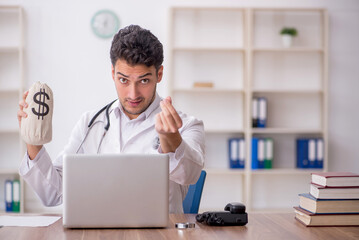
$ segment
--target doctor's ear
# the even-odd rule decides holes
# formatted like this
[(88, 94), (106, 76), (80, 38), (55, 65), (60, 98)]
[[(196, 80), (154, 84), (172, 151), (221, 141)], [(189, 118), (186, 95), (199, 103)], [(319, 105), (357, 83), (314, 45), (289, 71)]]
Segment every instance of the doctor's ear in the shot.
[(161, 82), (163, 75), (163, 65), (161, 65), (157, 71), (157, 83)]
[(115, 70), (113, 65), (111, 63), (111, 67), (112, 77), (114, 81), (115, 79)]

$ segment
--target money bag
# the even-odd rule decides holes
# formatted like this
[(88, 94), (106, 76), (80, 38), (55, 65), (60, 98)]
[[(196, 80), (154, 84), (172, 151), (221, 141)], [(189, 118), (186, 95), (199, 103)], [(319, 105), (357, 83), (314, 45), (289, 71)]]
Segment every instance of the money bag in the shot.
[(22, 118), (21, 123), (21, 135), (23, 140), (27, 143), (33, 145), (42, 145), (51, 141), (52, 139), (52, 125), (53, 103), (53, 94), (51, 89), (45, 84), (39, 83), (41, 82), (37, 82), (32, 85), (26, 98), (26, 102), (28, 105), (28, 107), (22, 110), (27, 114), (27, 118)]

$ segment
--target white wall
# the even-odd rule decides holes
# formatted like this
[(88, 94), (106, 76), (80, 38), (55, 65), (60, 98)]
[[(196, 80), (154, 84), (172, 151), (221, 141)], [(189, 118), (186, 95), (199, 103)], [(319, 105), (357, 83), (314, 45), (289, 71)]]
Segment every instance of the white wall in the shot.
[[(127, 1), (104, 0), (100, 1), (84, 1), (64, 0), (60, 1), (50, 0), (46, 1), (36, 0), (18, 1), (0, 0), (0, 5), (23, 5), (25, 16), (25, 81), (28, 88), (35, 81), (45, 82), (53, 89), (55, 101), (53, 124), (53, 141), (46, 146), (51, 156), (55, 157), (62, 149), (66, 142), (74, 125), (84, 111), (94, 109), (98, 109), (116, 97), (110, 73), (109, 51), (111, 40), (98, 39), (91, 31), (90, 26), (91, 18), (95, 12), (101, 9), (108, 8), (116, 12), (120, 18), (121, 26), (132, 24), (138, 24), (151, 30), (162, 42), (166, 50), (168, 39), (168, 11), (171, 6), (217, 6), (250, 7), (327, 7), (330, 18), (330, 32), (329, 47), (330, 53), (329, 68), (329, 169), (334, 171), (350, 171), (359, 172), (358, 136), (359, 130), (359, 115), (356, 109), (359, 102), (359, 95), (354, 92), (359, 90), (359, 26), (359, 1), (353, 0), (319, 0), (315, 1), (287, 0), (276, 1), (262, 0), (224, 0), (198, 1), (169, 0), (149, 1), (145, 0)], [(164, 96), (167, 94), (166, 74), (158, 89), (160, 94)]]

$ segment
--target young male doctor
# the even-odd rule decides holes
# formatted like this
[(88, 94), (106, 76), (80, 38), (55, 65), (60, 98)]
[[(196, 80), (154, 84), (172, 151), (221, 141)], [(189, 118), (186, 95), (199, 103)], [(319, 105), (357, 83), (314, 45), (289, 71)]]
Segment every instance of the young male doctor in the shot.
[[(77, 123), (65, 148), (53, 163), (44, 146), (27, 145), (27, 152), (24, 157), (19, 170), (20, 174), (38, 195), (44, 205), (49, 206), (62, 204), (62, 166), (64, 154), (83, 153), (89, 154), (118, 153), (149, 153), (168, 154), (170, 158), (170, 172), (169, 209), (171, 213), (183, 213), (182, 203), (188, 190), (188, 185), (193, 184), (197, 181), (204, 165), (204, 131), (203, 122), (178, 111), (174, 108), (170, 97), (163, 99), (156, 93), (156, 86), (162, 80), (163, 72), (163, 46), (159, 41), (150, 31), (135, 25), (131, 25), (120, 30), (114, 37), (110, 52), (112, 67), (112, 75), (119, 99), (108, 105), (107, 109), (94, 118), (98, 110), (85, 113)], [(17, 115), (20, 124), (22, 119), (27, 117), (23, 109), (28, 106), (25, 100), (28, 92), (24, 92), (23, 99), (19, 104), (20, 108)], [(110, 125), (107, 131), (105, 128), (109, 119)], [(95, 119), (89, 127), (90, 120)]]

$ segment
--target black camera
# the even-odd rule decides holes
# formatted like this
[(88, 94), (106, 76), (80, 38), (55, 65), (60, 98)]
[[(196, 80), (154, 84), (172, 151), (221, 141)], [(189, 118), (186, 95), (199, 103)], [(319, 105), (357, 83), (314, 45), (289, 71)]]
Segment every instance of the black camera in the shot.
[(245, 211), (245, 205), (244, 205), (240, 203), (230, 203), (225, 206), (224, 211), (214, 212), (205, 212), (196, 216), (196, 220), (201, 223), (205, 223), (209, 225), (216, 226), (243, 226), (247, 224), (248, 222), (248, 217), (246, 212)]

